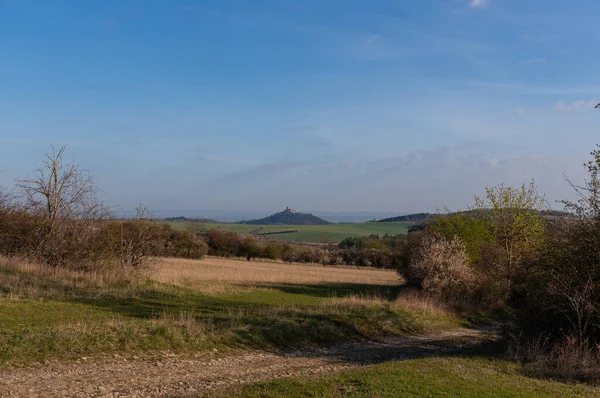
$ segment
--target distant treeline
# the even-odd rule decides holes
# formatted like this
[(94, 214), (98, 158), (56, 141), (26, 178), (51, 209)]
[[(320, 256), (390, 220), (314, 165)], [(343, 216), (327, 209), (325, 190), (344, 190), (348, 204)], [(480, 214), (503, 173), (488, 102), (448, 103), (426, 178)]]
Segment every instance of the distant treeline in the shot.
[(258, 240), (253, 237), (232, 232), (213, 229), (207, 231), (201, 235), (208, 245), (208, 254), (216, 256), (229, 257), (241, 257), (251, 260), (257, 258), (264, 258), (289, 262), (314, 263), (325, 265), (342, 265), (384, 268), (395, 268), (407, 261), (410, 243), (415, 238), (410, 238), (403, 234), (379, 236), (375, 234), (369, 236), (347, 238), (337, 245), (310, 247), (277, 242), (266, 242)]
[[(459, 214), (474, 216), (478, 216), (472, 211), (469, 210), (465, 211), (441, 213), (417, 213), (394, 217), (383, 219), (376, 221), (381, 223), (390, 222), (411, 222), (421, 224), (434, 221), (440, 217)], [(535, 210), (535, 212), (547, 218), (568, 216), (569, 214), (563, 211), (553, 210), (545, 210), (539, 211)]]
[(216, 223), (216, 221), (211, 219), (205, 218), (201, 218), (191, 217), (193, 218), (183, 216), (179, 216), (177, 217), (173, 217), (165, 218), (165, 221), (174, 222), (191, 222), (212, 223)]
[(378, 220), (377, 222), (417, 222), (422, 223), (433, 220), (436, 215), (428, 213), (415, 213), (413, 214), (405, 215)]
[(275, 235), (284, 234), (297, 233), (298, 231), (297, 229), (293, 229), (291, 230), (272, 231), (270, 231), (259, 233), (261, 232), (257, 233), (257, 235), (262, 236)]

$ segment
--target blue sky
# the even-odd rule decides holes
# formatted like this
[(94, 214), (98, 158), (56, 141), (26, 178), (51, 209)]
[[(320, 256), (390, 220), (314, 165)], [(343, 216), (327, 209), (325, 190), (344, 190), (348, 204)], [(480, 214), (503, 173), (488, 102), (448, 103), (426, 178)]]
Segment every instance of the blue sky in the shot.
[(572, 195), (562, 173), (579, 182), (584, 178), (582, 163), (600, 139), (600, 113), (591, 110), (600, 96), (600, 34), (597, 28), (600, 3), (590, 0), (567, 1), (513, 0), (330, 0), (326, 1), (246, 0), (150, 0), (60, 1), (0, 0), (0, 171), (0, 185), (11, 186), (14, 178), (29, 173), (51, 146), (69, 145), (71, 155), (96, 174), (104, 202), (130, 211), (140, 201), (155, 210), (199, 212), (203, 209), (270, 212), (290, 205), (305, 211), (431, 211), (440, 207), (465, 208), (484, 187), (502, 182), (514, 185), (534, 179), (551, 201)]

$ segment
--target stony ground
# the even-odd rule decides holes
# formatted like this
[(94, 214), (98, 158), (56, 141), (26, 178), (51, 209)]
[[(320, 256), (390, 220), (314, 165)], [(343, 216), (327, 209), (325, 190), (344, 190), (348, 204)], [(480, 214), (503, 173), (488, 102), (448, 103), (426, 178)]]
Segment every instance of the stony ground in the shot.
[(392, 360), (437, 355), (475, 345), (494, 338), (494, 332), (479, 330), (463, 329), (448, 333), (432, 336), (403, 337), (378, 343), (363, 342), (341, 345), (325, 349), (279, 352), (253, 352), (223, 353), (217, 352), (203, 353), (193, 357), (165, 353), (153, 356), (83, 358), (70, 362), (50, 362), (32, 367), (0, 369), (0, 397), (177, 397), (206, 394), (236, 385), (293, 376), (304, 376), (329, 372)]

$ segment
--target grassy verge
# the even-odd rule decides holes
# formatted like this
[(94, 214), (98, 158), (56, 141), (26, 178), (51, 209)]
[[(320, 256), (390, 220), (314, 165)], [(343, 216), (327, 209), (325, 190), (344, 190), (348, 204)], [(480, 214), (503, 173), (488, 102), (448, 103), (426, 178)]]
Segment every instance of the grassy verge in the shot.
[(0, 258), (0, 362), (7, 364), (25, 364), (38, 361), (115, 353), (150, 353), (165, 350), (188, 353), (215, 348), (249, 348), (274, 349), (323, 344), (359, 339), (376, 339), (400, 334), (421, 333), (454, 328), (462, 323), (459, 318), (435, 304), (408, 298), (396, 299), (397, 289), (393, 286), (372, 285), (356, 283), (333, 283), (309, 285), (272, 283), (227, 285), (225, 281), (204, 291), (189, 287), (161, 283), (141, 277), (131, 278), (114, 272), (92, 275), (51, 269)]
[(475, 397), (595, 397), (600, 396), (600, 388), (577, 384), (568, 384), (550, 380), (533, 379), (520, 374), (518, 365), (511, 362), (476, 358), (442, 358), (437, 357), (387, 363), (310, 379), (284, 379), (267, 383), (260, 383), (239, 388), (221, 395), (229, 397), (259, 397), (263, 398), (292, 397)]

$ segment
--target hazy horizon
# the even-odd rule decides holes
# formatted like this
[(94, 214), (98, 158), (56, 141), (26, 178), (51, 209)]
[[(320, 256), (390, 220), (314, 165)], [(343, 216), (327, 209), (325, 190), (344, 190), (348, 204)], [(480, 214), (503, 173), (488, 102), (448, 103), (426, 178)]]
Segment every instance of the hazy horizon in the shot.
[[(176, 217), (199, 218), (204, 218), (216, 221), (229, 222), (237, 222), (263, 218), (284, 210), (284, 207), (270, 211), (250, 211), (228, 210), (213, 210), (209, 209), (201, 210), (179, 210), (155, 209), (151, 212), (153, 216), (162, 219)], [(374, 219), (380, 219), (408, 214), (405, 212), (369, 212), (355, 211), (351, 212), (335, 211), (324, 211), (305, 209), (296, 209), (302, 213), (308, 213), (331, 222), (365, 222)], [(124, 216), (129, 217), (134, 216), (135, 212), (126, 212)]]
[(599, 141), (600, 113), (592, 109), (600, 96), (600, 77), (593, 70), (598, 60), (596, 27), (600, 4), (590, 0), (572, 3), (512, 0), (348, 1), (176, 1), (108, 0), (100, 3), (0, 0), (0, 185), (11, 187), (15, 179), (31, 172), (53, 146), (69, 145), (68, 155), (96, 174), (103, 202), (128, 214), (141, 202), (156, 214), (210, 211), (239, 214), (270, 214), (289, 206), (313, 213), (395, 213), (432, 212), (438, 208), (465, 209), (486, 186), (499, 184), (520, 185), (534, 179), (553, 207), (562, 209), (555, 201), (574, 196), (562, 173), (579, 184), (586, 174), (582, 165)]

